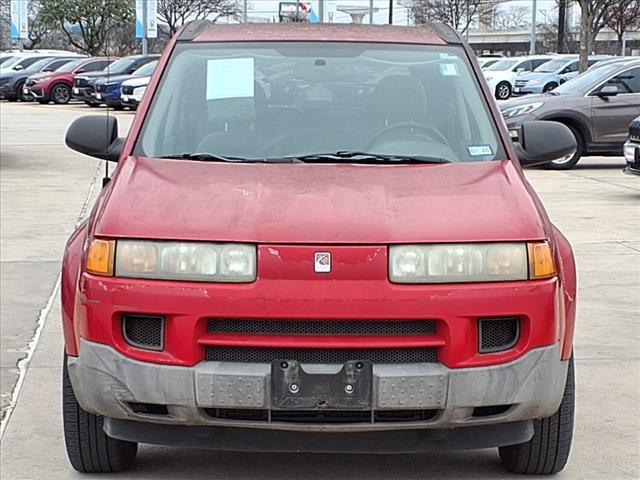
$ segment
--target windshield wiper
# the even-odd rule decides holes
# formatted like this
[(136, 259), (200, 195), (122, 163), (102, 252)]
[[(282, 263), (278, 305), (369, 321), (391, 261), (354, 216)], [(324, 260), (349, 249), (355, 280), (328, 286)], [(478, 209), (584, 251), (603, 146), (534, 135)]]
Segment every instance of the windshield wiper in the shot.
[(392, 155), (371, 153), (359, 151), (340, 151), (332, 153), (324, 153), (312, 154), (290, 157), (285, 157), (285, 159), (291, 159), (301, 161), (305, 163), (334, 163), (340, 160), (348, 159), (350, 163), (418, 163), (422, 164), (427, 163), (434, 164), (451, 163), (450, 160), (438, 157), (424, 156)]
[(188, 160), (235, 163), (301, 163), (294, 158), (255, 158), (231, 157), (207, 153), (184, 153), (182, 154), (175, 154), (163, 155), (158, 158), (167, 159), (179, 159)]

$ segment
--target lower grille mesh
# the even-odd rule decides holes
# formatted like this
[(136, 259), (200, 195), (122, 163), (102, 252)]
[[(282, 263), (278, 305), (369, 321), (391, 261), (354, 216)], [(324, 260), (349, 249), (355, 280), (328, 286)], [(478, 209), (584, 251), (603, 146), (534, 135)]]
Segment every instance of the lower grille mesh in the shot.
[(237, 347), (208, 346), (206, 350), (206, 361), (249, 363), (270, 363), (275, 360), (295, 360), (301, 363), (322, 364), (342, 364), (352, 360), (358, 360), (369, 361), (375, 364), (404, 363), (432, 363), (437, 362), (436, 349), (432, 348), (417, 348), (339, 349), (287, 348)]
[(318, 320), (246, 319), (212, 318), (208, 320), (207, 331), (212, 334), (223, 333), (268, 334), (293, 335), (410, 335), (433, 334), (436, 330), (434, 321), (428, 320)]
[(518, 339), (519, 335), (519, 318), (496, 318), (494, 319), (481, 319), (479, 322), (479, 335), (480, 339), (479, 352), (486, 353), (505, 350), (514, 346)]

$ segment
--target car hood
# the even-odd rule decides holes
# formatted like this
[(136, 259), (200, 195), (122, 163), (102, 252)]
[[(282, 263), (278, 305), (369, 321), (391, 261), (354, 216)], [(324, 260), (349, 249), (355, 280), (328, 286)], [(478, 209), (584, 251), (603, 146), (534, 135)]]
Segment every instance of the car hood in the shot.
[(64, 75), (64, 73), (53, 71), (55, 72), (42, 72), (31, 75), (27, 78), (33, 79), (46, 78), (50, 78), (59, 77)]
[(8, 70), (0, 70), (0, 79), (12, 79), (17, 77), (23, 72), (21, 71), (17, 71), (10, 69), (6, 69)]
[(132, 78), (135, 78), (135, 76), (128, 74), (124, 75), (110, 76), (105, 76), (94, 80), (95, 84), (114, 83), (120, 83), (126, 80), (128, 80)]
[(348, 244), (532, 240), (545, 238), (545, 225), (534, 194), (515, 165), (508, 161), (428, 165), (236, 164), (130, 157), (120, 164), (117, 174), (98, 207), (93, 232), (95, 236), (186, 240), (231, 241), (259, 243)]
[(128, 79), (122, 82), (123, 87), (124, 86), (131, 86), (133, 87), (149, 85), (151, 77), (149, 76), (145, 76), (147, 77), (136, 77)]

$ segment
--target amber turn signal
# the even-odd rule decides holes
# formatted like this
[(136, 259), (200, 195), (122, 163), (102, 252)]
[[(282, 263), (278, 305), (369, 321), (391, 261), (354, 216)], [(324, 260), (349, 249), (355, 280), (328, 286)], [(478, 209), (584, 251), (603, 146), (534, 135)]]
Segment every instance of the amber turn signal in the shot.
[(115, 241), (111, 240), (93, 239), (89, 247), (87, 254), (85, 267), (88, 272), (97, 275), (108, 276), (112, 276), (114, 271)]
[(552, 277), (556, 275), (556, 271), (554, 259), (548, 242), (544, 241), (542, 242), (528, 243), (529, 271), (529, 279), (543, 279)]

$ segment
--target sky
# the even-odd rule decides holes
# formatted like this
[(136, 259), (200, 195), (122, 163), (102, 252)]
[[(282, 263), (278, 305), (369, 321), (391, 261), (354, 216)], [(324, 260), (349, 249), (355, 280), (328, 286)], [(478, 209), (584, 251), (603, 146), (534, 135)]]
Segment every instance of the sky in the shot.
[[(357, 6), (369, 9), (369, 0), (325, 0), (325, 21), (329, 22), (329, 14), (333, 12), (333, 21), (337, 23), (349, 23), (351, 20), (348, 15), (337, 11), (338, 6)], [(250, 17), (260, 17), (271, 18), (278, 13), (279, 0), (248, 0), (249, 12)], [(374, 16), (374, 23), (387, 23), (388, 19), (388, 0), (374, 0), (374, 6), (380, 9)], [(542, 20), (546, 12), (551, 12), (555, 5), (555, 0), (537, 0), (537, 9), (538, 21)], [(398, 4), (399, 0), (395, 0), (394, 15), (394, 24), (407, 25), (407, 9)], [(531, 6), (531, 0), (511, 0), (503, 4), (507, 10), (511, 5), (523, 5), (529, 7)], [(312, 6), (317, 13), (319, 0), (311, 0)], [(368, 17), (365, 17), (365, 23), (368, 22)], [(243, 0), (239, 0), (241, 4)]]

